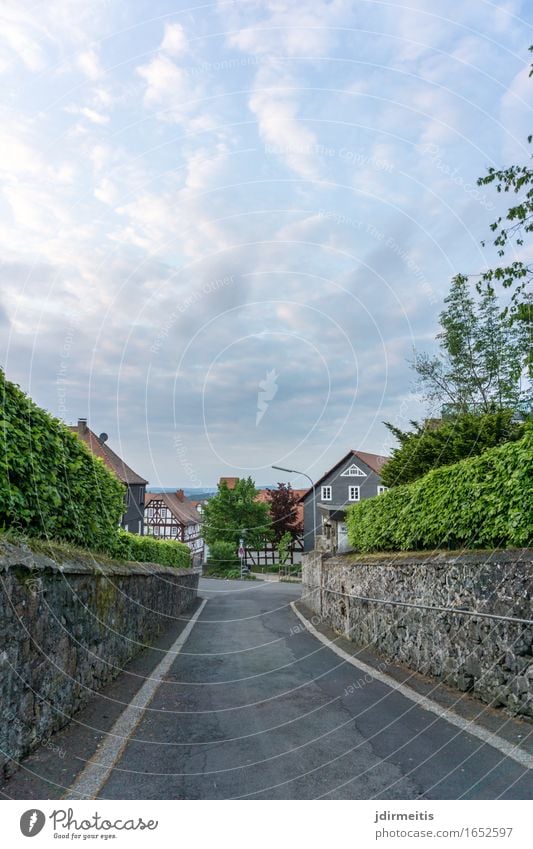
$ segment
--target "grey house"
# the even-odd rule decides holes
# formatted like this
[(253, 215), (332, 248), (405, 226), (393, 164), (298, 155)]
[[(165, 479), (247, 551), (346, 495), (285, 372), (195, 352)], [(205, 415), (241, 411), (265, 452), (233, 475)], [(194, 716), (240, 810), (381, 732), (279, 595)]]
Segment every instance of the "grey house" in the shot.
[(364, 499), (380, 495), (386, 488), (381, 484), (380, 470), (389, 458), (383, 456), (355, 450), (351, 450), (316, 482), (314, 488), (315, 498), (313, 502), (313, 488), (308, 489), (300, 500), (304, 506), (304, 551), (309, 551), (313, 549), (316, 534), (316, 547), (326, 551), (334, 552), (346, 550), (348, 546), (345, 518), (348, 507)]
[(80, 418), (77, 425), (69, 428), (85, 443), (94, 456), (99, 457), (113, 474), (123, 483), (125, 488), (124, 503), (124, 512), (121, 522), (121, 528), (140, 535), (144, 535), (144, 507), (146, 486), (148, 482), (129, 467), (107, 444), (107, 434), (103, 433), (99, 437), (88, 427), (86, 419)]

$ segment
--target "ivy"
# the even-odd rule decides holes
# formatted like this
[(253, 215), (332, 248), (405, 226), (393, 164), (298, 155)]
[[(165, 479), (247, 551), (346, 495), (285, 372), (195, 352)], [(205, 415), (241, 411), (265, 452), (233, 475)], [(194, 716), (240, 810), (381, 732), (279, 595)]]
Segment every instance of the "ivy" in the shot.
[(398, 486), (377, 497), (365, 500), (349, 508), (347, 514), (348, 536), (352, 546), (361, 552), (435, 549), (517, 547), (531, 545), (530, 517), (533, 511), (533, 492), (531, 468), (531, 457), (533, 446), (533, 428), (529, 424), (522, 439), (486, 451), (481, 455), (433, 470), (414, 482)]
[(39, 407), (14, 384), (6, 380), (4, 372), (0, 368), (0, 527), (9, 528), (27, 535), (65, 542), (113, 557), (142, 562), (156, 562), (171, 566), (189, 566), (191, 553), (186, 545), (172, 541), (159, 541), (119, 531), (119, 525), (124, 509), (124, 486), (107, 468), (101, 459), (94, 457), (85, 444), (60, 421)]

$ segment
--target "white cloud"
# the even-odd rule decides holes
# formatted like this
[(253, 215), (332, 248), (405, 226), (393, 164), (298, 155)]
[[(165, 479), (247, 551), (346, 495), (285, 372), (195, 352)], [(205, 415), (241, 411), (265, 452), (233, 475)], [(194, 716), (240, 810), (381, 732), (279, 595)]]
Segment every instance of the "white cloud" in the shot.
[(77, 61), (79, 67), (86, 76), (91, 80), (98, 80), (102, 78), (103, 74), (103, 70), (101, 67), (99, 57), (97, 53), (94, 49), (89, 49), (80, 54)]
[(183, 28), (181, 24), (177, 23), (172, 24), (166, 24), (163, 38), (160, 49), (171, 56), (177, 57), (182, 55), (188, 51), (188, 41)]
[(315, 179), (318, 175), (318, 167), (315, 149), (317, 142), (315, 134), (298, 120), (298, 105), (296, 97), (291, 89), (291, 79), (270, 62), (269, 65), (260, 70), (257, 75), (254, 88), (249, 101), (250, 110), (257, 116), (259, 133), (267, 147), (269, 153), (279, 156), (291, 170), (306, 179)]

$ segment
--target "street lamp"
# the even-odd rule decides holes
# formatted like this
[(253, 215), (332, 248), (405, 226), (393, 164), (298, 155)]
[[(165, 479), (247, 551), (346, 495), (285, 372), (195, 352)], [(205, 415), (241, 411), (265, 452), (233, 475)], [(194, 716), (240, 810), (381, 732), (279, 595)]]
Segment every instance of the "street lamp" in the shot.
[(271, 468), (289, 473), (294, 474), (300, 475), (306, 477), (310, 481), (312, 489), (313, 497), (313, 549), (317, 548), (316, 547), (316, 505), (315, 484), (313, 480), (310, 476), (303, 472), (298, 470), (281, 467), (276, 465), (272, 465)]

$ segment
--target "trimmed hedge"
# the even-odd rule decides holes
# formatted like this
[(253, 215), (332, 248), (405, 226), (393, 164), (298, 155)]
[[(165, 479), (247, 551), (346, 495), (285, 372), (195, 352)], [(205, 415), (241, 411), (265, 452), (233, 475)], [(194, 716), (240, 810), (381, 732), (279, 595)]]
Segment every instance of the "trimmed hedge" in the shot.
[(6, 527), (13, 527), (25, 533), (53, 538), (96, 550), (107, 551), (115, 544), (118, 525), (124, 510), (124, 486), (88, 449), (64, 424), (39, 407), (14, 384), (6, 380), (4, 373), (0, 370), (1, 409), (0, 414), (0, 524)]
[(383, 494), (350, 507), (347, 512), (348, 538), (354, 548), (363, 552), (377, 551), (471, 548), (520, 547), (531, 544), (531, 517), (533, 510), (533, 492), (531, 466), (533, 447), (533, 429), (529, 425), (525, 435), (521, 440), (488, 450), (481, 455), (432, 471), (413, 483), (396, 487)]
[(112, 557), (140, 562), (155, 562), (170, 566), (188, 567), (190, 563), (190, 549), (181, 543), (137, 536), (118, 529), (125, 508), (124, 501), (125, 487), (99, 458), (95, 457), (83, 442), (60, 421), (39, 407), (14, 384), (6, 380), (4, 373), (0, 368), (1, 407), (0, 412), (0, 526), (33, 536), (65, 542)]
[(117, 539), (113, 550), (109, 552), (110, 555), (119, 559), (141, 562), (153, 562), (172, 567), (187, 568), (191, 566), (191, 552), (188, 546), (183, 543), (173, 540), (160, 540), (150, 536), (139, 536), (120, 529), (117, 534)]

